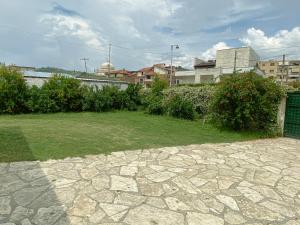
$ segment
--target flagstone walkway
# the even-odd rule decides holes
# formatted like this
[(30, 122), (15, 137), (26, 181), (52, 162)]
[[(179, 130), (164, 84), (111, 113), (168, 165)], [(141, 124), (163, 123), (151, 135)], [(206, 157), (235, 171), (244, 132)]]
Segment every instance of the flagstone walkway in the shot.
[(83, 158), (72, 158), (61, 160), (52, 160), (45, 162), (23, 162), (4, 164), (0, 164), (0, 224), (11, 225), (61, 225), (74, 224), (83, 225), (87, 224), (124, 225), (215, 225), (232, 224), (263, 225), (267, 224), (300, 225), (300, 140), (280, 138), (229, 144), (210, 144), (173, 147), (135, 151), (115, 152), (108, 156), (100, 155)]

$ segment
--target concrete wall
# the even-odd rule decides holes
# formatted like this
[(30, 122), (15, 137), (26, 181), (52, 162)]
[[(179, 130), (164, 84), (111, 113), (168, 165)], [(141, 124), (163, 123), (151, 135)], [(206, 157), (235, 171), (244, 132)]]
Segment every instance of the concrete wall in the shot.
[[(115, 86), (123, 90), (127, 89), (128, 85), (128, 83), (119, 81), (103, 80), (90, 79), (86, 79), (78, 78), (83, 84), (90, 86), (96, 86), (99, 88), (101, 88), (105, 86)], [(49, 79), (48, 77), (38, 77), (24, 76), (24, 78), (29, 85), (31, 86), (35, 85), (39, 87), (40, 87), (44, 84), (43, 83)]]
[(283, 137), (284, 133), (284, 123), (285, 119), (286, 107), (286, 103), (287, 99), (288, 98), (284, 97), (281, 102), (279, 106), (279, 108), (277, 118), (277, 123), (280, 129), (281, 134)]
[(221, 73), (220, 68), (200, 68), (195, 70), (195, 83), (200, 83), (205, 82), (206, 84), (209, 78), (210, 80), (213, 76), (213, 80), (217, 81), (217, 80)]
[(251, 67), (255, 66), (258, 61), (259, 61), (259, 57), (253, 49), (249, 47), (246, 47), (242, 48), (235, 48), (220, 50), (217, 51), (216, 62), (216, 67), (219, 68), (225, 68), (223, 69), (230, 68), (234, 68), (235, 60), (235, 52), (236, 54), (236, 67), (238, 68), (242, 68)]
[(175, 72), (175, 76), (176, 82), (179, 81), (179, 84), (194, 84), (195, 82), (195, 71), (193, 70), (191, 71), (177, 71)]

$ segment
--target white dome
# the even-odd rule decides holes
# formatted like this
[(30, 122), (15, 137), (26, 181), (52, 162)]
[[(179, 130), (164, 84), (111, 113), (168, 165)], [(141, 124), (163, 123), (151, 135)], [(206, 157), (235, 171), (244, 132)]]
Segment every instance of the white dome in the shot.
[(102, 64), (100, 68), (102, 70), (108, 70), (110, 67), (110, 69), (114, 69), (114, 68), (113, 64), (106, 62)]

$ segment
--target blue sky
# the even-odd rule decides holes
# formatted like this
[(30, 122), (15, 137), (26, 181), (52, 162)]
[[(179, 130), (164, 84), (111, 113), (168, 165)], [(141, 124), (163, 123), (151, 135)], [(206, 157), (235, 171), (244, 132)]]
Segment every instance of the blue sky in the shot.
[(116, 68), (125, 68), (133, 70), (161, 62), (170, 63), (170, 44), (179, 44), (180, 48), (175, 54), (175, 64), (190, 67), (195, 57), (207, 59), (214, 58), (216, 50), (230, 47), (251, 46), (258, 52), (262, 59), (275, 59), (282, 54), (288, 54), (287, 58), (300, 58), (300, 2), (296, 0), (279, 1), (275, 0), (213, 0), (209, 1), (197, 0), (63, 0), (52, 1), (44, 0), (12, 0), (6, 1), (2, 0), (0, 11), (0, 62), (13, 63), (18, 65), (35, 66), (54, 66), (70, 69), (83, 70), (83, 64), (79, 59), (85, 57), (89, 58), (88, 68), (91, 72), (107, 59), (109, 42), (113, 43), (112, 52), (112, 61)]

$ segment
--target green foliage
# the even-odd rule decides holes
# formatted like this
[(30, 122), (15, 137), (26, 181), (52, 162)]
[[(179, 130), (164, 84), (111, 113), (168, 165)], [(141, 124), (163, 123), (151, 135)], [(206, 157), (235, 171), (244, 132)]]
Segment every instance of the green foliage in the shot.
[(19, 113), (26, 112), (26, 103), (28, 96), (28, 88), (25, 81), (22, 76), (22, 74), (18, 71), (14, 69), (5, 67), (6, 66), (0, 66), (0, 113), (8, 113), (15, 114)]
[(163, 115), (165, 111), (164, 105), (163, 104), (163, 100), (162, 96), (152, 95), (150, 95), (147, 100), (149, 102), (147, 102), (148, 104), (146, 110), (147, 113), (155, 115)]
[(249, 73), (233, 75), (227, 78), (224, 78), (219, 85), (215, 94), (211, 109), (212, 111), (212, 121), (223, 127), (230, 128), (236, 130), (269, 130), (275, 127), (277, 118), (278, 106), (284, 93), (281, 87), (273, 81), (269, 79), (265, 79), (250, 71)]
[[(127, 109), (130, 110), (137, 110), (137, 107), (142, 104), (142, 99), (141, 92), (142, 86), (138, 84), (129, 84), (127, 89), (126, 89), (125, 93), (122, 94), (121, 97), (123, 96), (123, 98), (121, 99), (128, 101), (127, 105)], [(128, 98), (126, 100), (125, 98), (125, 94)]]
[[(44, 99), (50, 98), (49, 99), (50, 102), (54, 101), (57, 106), (58, 107), (54, 107), (50, 110), (43, 110), (46, 111), (50, 111), (55, 112), (58, 111), (67, 112), (71, 111), (76, 112), (81, 111), (83, 103), (83, 89), (79, 80), (73, 78), (69, 78), (62, 76), (56, 75), (51, 77), (48, 81), (44, 83), (41, 89), (42, 95), (47, 94), (45, 95), (49, 96)], [(56, 111), (51, 110), (56, 108)]]
[(174, 117), (190, 120), (194, 120), (195, 118), (196, 113), (193, 105), (189, 100), (185, 99), (178, 95), (174, 95), (167, 104), (168, 114)]
[(164, 92), (165, 97), (167, 101), (175, 96), (180, 96), (182, 99), (192, 103), (194, 109), (199, 115), (204, 116), (208, 114), (209, 109), (209, 105), (213, 97), (216, 87), (211, 85), (202, 85), (200, 86), (194, 86), (196, 87), (186, 86), (175, 87), (168, 89), (167, 88)]
[(168, 86), (168, 84), (166, 80), (159, 78), (159, 76), (155, 76), (155, 77), (151, 85), (151, 91), (152, 95), (161, 95), (163, 94), (163, 90), (167, 88)]
[(160, 115), (164, 114), (165, 111), (163, 103), (163, 90), (168, 87), (168, 83), (165, 80), (161, 79), (157, 76), (154, 79), (153, 83), (152, 83), (150, 91), (148, 92), (144, 102), (146, 110), (147, 113), (151, 114)]
[(289, 85), (289, 89), (294, 90), (300, 90), (300, 80), (296, 80), (296, 81), (291, 82), (287, 85)]

